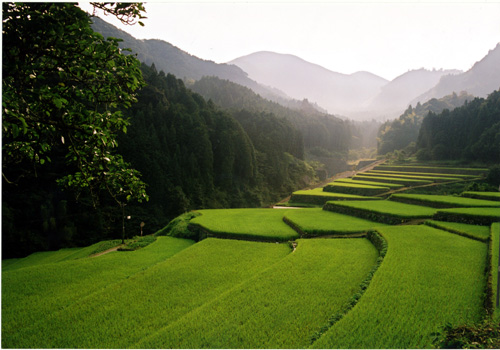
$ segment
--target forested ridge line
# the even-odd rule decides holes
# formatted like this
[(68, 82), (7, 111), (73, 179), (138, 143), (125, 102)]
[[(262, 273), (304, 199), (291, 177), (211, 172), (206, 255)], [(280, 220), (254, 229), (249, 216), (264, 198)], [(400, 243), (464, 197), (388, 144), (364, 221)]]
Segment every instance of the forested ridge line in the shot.
[(446, 109), (439, 113), (429, 112), (422, 122), (417, 141), (417, 157), (421, 160), (453, 160), (476, 161), (498, 165), (500, 161), (500, 90), (490, 93), (487, 98), (476, 98), (451, 111)]
[(454, 93), (439, 99), (434, 98), (422, 104), (419, 102), (414, 108), (410, 105), (404, 113), (397, 119), (386, 122), (380, 126), (377, 137), (378, 138), (377, 151), (378, 155), (384, 155), (388, 153), (407, 148), (411, 151), (415, 148), (414, 144), (416, 143), (421, 125), (424, 118), (429, 112), (440, 113), (445, 109), (452, 110), (463, 105), (467, 101), (472, 101), (475, 97), (465, 92), (458, 94)]

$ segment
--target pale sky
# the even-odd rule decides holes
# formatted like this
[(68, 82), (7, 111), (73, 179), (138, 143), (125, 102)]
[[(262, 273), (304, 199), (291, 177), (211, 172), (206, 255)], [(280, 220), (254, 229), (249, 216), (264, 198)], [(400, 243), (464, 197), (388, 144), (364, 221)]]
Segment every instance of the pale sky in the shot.
[(468, 70), (500, 42), (500, 0), (490, 1), (373, 1), (261, 1), (253, 0), (241, 1), (206, 1), (187, 1), (145, 2), (148, 19), (143, 20), (145, 27), (120, 25), (109, 16), (101, 17), (139, 39), (162, 39), (197, 57), (221, 63), (258, 51), (272, 51), (285, 54), (291, 54), (339, 73), (349, 74), (359, 71), (368, 71), (390, 80), (410, 70), (424, 68)]

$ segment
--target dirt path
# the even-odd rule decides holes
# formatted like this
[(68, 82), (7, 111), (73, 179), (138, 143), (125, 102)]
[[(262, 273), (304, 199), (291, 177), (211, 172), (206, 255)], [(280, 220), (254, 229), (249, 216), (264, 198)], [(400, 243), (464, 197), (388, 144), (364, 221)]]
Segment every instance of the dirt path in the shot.
[(96, 257), (101, 256), (108, 253), (115, 251), (117, 251), (121, 246), (122, 248), (123, 244), (121, 244), (117, 246), (109, 249), (102, 252), (97, 253), (89, 256), (90, 257)]

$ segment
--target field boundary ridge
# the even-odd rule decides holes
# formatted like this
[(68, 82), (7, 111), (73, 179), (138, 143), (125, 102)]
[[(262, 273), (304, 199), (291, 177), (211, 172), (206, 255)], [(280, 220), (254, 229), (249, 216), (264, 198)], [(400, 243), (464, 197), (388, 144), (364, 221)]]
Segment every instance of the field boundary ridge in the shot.
[(379, 253), (379, 255), (371, 271), (367, 275), (351, 298), (342, 308), (339, 312), (330, 317), (327, 324), (322, 327), (319, 331), (315, 332), (311, 338), (310, 346), (311, 346), (334, 325), (344, 317), (358, 302), (369, 286), (376, 272), (384, 260), (388, 248), (388, 244), (384, 237), (377, 230), (372, 230), (367, 233), (367, 239), (372, 243)]

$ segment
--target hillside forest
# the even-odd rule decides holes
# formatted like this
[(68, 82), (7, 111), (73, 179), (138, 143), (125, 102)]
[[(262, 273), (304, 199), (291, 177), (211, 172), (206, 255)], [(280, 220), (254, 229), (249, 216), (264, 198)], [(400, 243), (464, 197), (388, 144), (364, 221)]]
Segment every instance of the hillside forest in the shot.
[[(325, 113), (306, 99), (292, 103), (287, 107), (264, 98), (247, 87), (213, 76), (203, 76), (196, 80), (186, 80), (157, 68), (161, 64), (138, 62), (136, 55), (118, 49), (118, 40), (107, 41), (91, 29), (91, 20), (77, 6), (65, 4), (36, 4), (17, 6), (3, 4), (3, 14), (19, 12), (19, 24), (29, 16), (38, 20), (30, 26), (15, 26), (15, 20), (4, 23), (3, 35), (4, 47), (2, 177), (2, 254), (4, 259), (25, 256), (36, 251), (88, 245), (102, 240), (137, 235), (143, 225), (145, 233), (154, 233), (180, 214), (194, 209), (267, 207), (302, 188), (350, 168), (347, 163), (349, 151), (376, 147), (378, 136), (378, 154), (382, 156), (403, 149), (423, 160), (476, 160), (490, 165), (500, 163), (500, 92), (492, 92), (488, 98), (475, 98), (463, 92), (409, 107), (399, 119), (382, 124), (377, 121), (355, 122)], [(88, 72), (96, 63), (88, 56), (80, 54), (86, 50), (82, 32), (94, 41), (99, 40), (107, 48), (102, 53), (103, 67), (117, 80), (107, 87), (124, 86), (122, 94), (131, 98), (125, 101), (91, 100), (104, 90), (82, 93), (91, 83), (69, 92), (71, 84), (90, 78)], [(80, 72), (71, 69), (69, 62), (78, 58), (83, 59)], [(116, 75), (117, 64), (121, 59), (128, 70)], [(98, 182), (107, 174), (116, 175), (111, 182)], [(51, 18), (68, 18), (55, 28)], [(82, 155), (100, 158), (86, 163), (81, 161)], [(24, 46), (16, 48), (18, 37), (25, 37)], [(25, 52), (32, 54), (36, 62), (26, 59)], [(100, 117), (114, 117), (100, 125)], [(84, 168), (89, 164), (101, 164), (95, 169)], [(54, 57), (44, 58), (47, 51), (55, 52)], [(148, 200), (133, 200), (136, 194)], [(112, 120), (114, 124), (112, 132), (108, 130)], [(89, 124), (93, 130), (81, 130)], [(46, 105), (52, 109), (45, 116)], [(21, 115), (28, 110), (34, 115)], [(81, 43), (71, 50), (74, 42)]]

